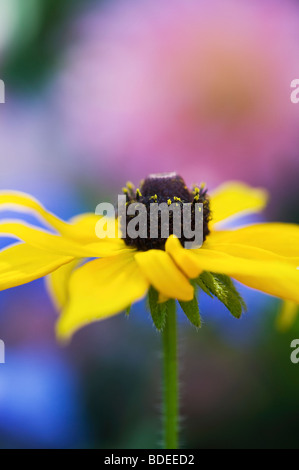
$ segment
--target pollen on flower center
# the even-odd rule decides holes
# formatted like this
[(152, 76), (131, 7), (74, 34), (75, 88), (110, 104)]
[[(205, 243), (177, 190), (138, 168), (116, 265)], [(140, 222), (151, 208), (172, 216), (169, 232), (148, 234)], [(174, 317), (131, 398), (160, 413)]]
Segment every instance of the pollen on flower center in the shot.
[[(146, 207), (147, 215), (147, 238), (140, 238), (142, 237), (133, 238), (128, 235), (126, 228), (133, 216), (126, 214), (126, 218), (120, 221), (121, 225), (121, 230), (125, 233), (124, 240), (127, 245), (138, 248), (138, 250), (145, 251), (152, 249), (164, 249), (167, 238), (162, 238), (161, 215), (158, 216), (158, 238), (150, 238), (150, 204), (156, 204), (167, 203), (168, 206), (175, 203), (180, 209), (182, 214), (184, 203), (191, 203), (191, 229), (194, 230), (195, 224), (195, 211), (196, 203), (203, 203), (203, 242), (209, 233), (209, 229), (208, 224), (211, 218), (207, 189), (202, 185), (198, 187), (194, 186), (192, 190), (188, 189), (183, 179), (175, 173), (163, 173), (151, 175), (140, 183), (140, 187), (136, 189), (132, 183), (128, 183), (123, 190), (126, 196), (127, 202), (126, 201), (127, 208), (134, 203), (141, 203)], [(170, 211), (169, 218), (169, 235), (173, 234), (173, 216)], [(180, 240), (182, 244), (186, 241), (182, 230)], [(187, 240), (192, 242), (192, 238)]]

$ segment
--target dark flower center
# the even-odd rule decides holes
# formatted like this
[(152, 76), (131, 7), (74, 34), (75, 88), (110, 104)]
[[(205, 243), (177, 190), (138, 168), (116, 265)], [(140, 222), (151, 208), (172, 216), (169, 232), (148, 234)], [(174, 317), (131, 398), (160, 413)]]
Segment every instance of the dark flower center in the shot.
[[(135, 204), (141, 203), (145, 206), (147, 214), (146, 219), (146, 224), (147, 238), (138, 237), (133, 239), (128, 233), (128, 225), (135, 216), (126, 214), (125, 219), (120, 221), (122, 231), (124, 235), (124, 240), (127, 245), (134, 247), (141, 251), (146, 251), (152, 249), (164, 249), (167, 238), (162, 237), (163, 221), (160, 212), (158, 215), (158, 238), (151, 238), (150, 229), (151, 218), (150, 215), (150, 208), (151, 204), (157, 204), (166, 203), (169, 207), (172, 203), (179, 207), (182, 215), (184, 204), (189, 203), (191, 212), (191, 230), (195, 230), (195, 217), (196, 203), (203, 203), (203, 242), (210, 232), (208, 225), (211, 218), (207, 189), (202, 185), (198, 187), (194, 186), (192, 191), (188, 189), (183, 179), (175, 173), (152, 174), (140, 183), (140, 188), (136, 189), (130, 182), (123, 190), (126, 196), (126, 205), (127, 211), (131, 204)], [(174, 234), (174, 222), (171, 210), (169, 213), (169, 235)], [(181, 233), (180, 240), (183, 246), (185, 241), (192, 242), (192, 238), (185, 238), (183, 227)]]

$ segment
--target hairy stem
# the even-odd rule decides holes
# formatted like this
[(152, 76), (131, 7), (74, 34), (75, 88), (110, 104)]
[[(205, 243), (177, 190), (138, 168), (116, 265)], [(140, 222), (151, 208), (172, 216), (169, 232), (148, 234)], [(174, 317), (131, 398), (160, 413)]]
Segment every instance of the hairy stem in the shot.
[(166, 322), (163, 332), (164, 374), (164, 439), (164, 445), (165, 449), (178, 449), (178, 415), (179, 411), (178, 396), (178, 372), (177, 349), (177, 336), (176, 313), (176, 306), (174, 300), (168, 300)]

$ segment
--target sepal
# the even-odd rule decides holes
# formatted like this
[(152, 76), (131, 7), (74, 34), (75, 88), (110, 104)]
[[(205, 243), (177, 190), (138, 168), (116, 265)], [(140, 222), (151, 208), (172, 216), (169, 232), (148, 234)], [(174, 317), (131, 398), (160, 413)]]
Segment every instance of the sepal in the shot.
[(148, 304), (149, 308), (152, 318), (154, 324), (158, 331), (162, 331), (165, 325), (166, 318), (167, 312), (168, 301), (164, 302), (159, 302), (159, 294), (155, 288), (151, 286), (149, 289), (148, 294)]
[(237, 290), (233, 282), (229, 276), (222, 274), (212, 273), (205, 271), (196, 279), (196, 282), (201, 289), (210, 296), (218, 298), (225, 306), (235, 318), (240, 318), (243, 312), (246, 312), (247, 308), (245, 302)]
[(199, 308), (197, 299), (196, 294), (196, 285), (194, 285), (194, 298), (190, 301), (186, 302), (182, 301), (178, 301), (182, 309), (189, 320), (195, 327), (200, 328), (201, 326), (201, 321)]

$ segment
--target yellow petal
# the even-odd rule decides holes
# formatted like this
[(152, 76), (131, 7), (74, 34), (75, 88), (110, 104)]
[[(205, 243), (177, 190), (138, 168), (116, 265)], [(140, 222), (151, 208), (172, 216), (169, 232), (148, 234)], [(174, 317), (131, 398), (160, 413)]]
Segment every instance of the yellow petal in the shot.
[(44, 276), (55, 270), (61, 266), (72, 261), (72, 258), (53, 254), (32, 247), (26, 244), (19, 244), (11, 246), (0, 252), (0, 290), (6, 289), (27, 283)]
[(178, 238), (173, 235), (171, 235), (168, 239), (166, 243), (165, 250), (170, 255), (177, 265), (184, 273), (187, 277), (192, 279), (198, 277), (201, 271), (197, 264), (194, 262), (190, 256), (187, 256), (187, 250), (183, 248)]
[(202, 248), (195, 250), (187, 250), (182, 247), (177, 239), (170, 237), (166, 244), (166, 249), (173, 258), (177, 265), (190, 277), (195, 277), (203, 271), (207, 271), (226, 274), (246, 285), (250, 287), (281, 298), (294, 301), (299, 303), (299, 265), (292, 259), (288, 259), (279, 255), (257, 248), (240, 245), (223, 245), (217, 250), (212, 248), (212, 245), (205, 244), (206, 248)]
[(194, 295), (194, 290), (190, 283), (183, 273), (178, 268), (166, 251), (158, 250), (150, 250), (145, 252), (140, 252), (135, 255), (135, 258), (149, 282), (162, 294), (167, 297), (185, 301), (192, 300)]
[(214, 232), (210, 234), (205, 243), (205, 247), (212, 247), (214, 248), (223, 244), (239, 244), (258, 248), (269, 251), (282, 256), (293, 258), (299, 257), (299, 226), (294, 224), (274, 223), (265, 223), (261, 224), (255, 224), (235, 230), (221, 231)]
[(69, 284), (69, 302), (62, 314), (58, 322), (57, 329), (57, 333), (60, 338), (68, 338), (77, 330), (90, 322), (106, 318), (122, 311), (132, 303), (144, 297), (148, 289), (149, 284), (135, 260), (133, 254), (132, 253), (91, 261), (78, 269), (72, 274)]
[(44, 230), (28, 224), (14, 221), (5, 221), (0, 224), (0, 236), (9, 235), (23, 241), (32, 246), (54, 253), (62, 255), (82, 258), (85, 257), (95, 257), (108, 256), (131, 250), (131, 249), (124, 244), (123, 240), (112, 239), (99, 240), (95, 243), (84, 244), (56, 234), (52, 234)]
[(282, 307), (278, 317), (277, 316), (276, 324), (277, 328), (281, 331), (285, 331), (289, 329), (294, 323), (299, 311), (299, 306), (297, 303), (289, 301), (284, 301), (282, 305)]
[(242, 283), (250, 287), (280, 298), (294, 301), (299, 303), (299, 272), (298, 267), (283, 258), (277, 257), (272, 253), (261, 250), (248, 249), (248, 247), (244, 247), (238, 246), (238, 256), (231, 256), (231, 247), (225, 252), (224, 246), (221, 251), (209, 249), (186, 250), (186, 256), (191, 258), (194, 263), (202, 270), (226, 274), (232, 277)]
[[(10, 209), (32, 214), (65, 237), (77, 240), (83, 240), (87, 243), (94, 243), (99, 241), (95, 232), (96, 224), (99, 220), (101, 216), (90, 213), (80, 215), (75, 217), (70, 220), (70, 223), (64, 221), (45, 209), (35, 198), (25, 193), (13, 191), (0, 191), (0, 210)], [(117, 234), (117, 225), (116, 227), (116, 236)]]
[(169, 300), (169, 297), (168, 297), (164, 295), (160, 292), (158, 296), (158, 303), (164, 303)]
[(50, 226), (54, 228), (61, 233), (68, 230), (68, 224), (48, 211), (34, 198), (26, 193), (14, 191), (0, 191), (0, 209), (3, 210), (10, 209), (17, 210), (28, 213), (32, 213), (47, 222)]
[(212, 227), (216, 224), (230, 218), (238, 216), (262, 211), (267, 204), (268, 196), (266, 191), (262, 189), (256, 189), (242, 183), (234, 182), (222, 185), (213, 192), (210, 195), (212, 218), (210, 225)]
[[(63, 234), (69, 236), (70, 238), (83, 240), (89, 243), (93, 243), (100, 240), (96, 234), (96, 227), (97, 223), (102, 216), (91, 213), (84, 213), (73, 217), (69, 222), (68, 231), (67, 234), (64, 229)], [(116, 218), (115, 223), (115, 237), (117, 242), (118, 234), (118, 222)], [(108, 240), (114, 240), (113, 238)], [(121, 242), (121, 240), (118, 241)]]
[(59, 311), (65, 306), (69, 298), (68, 292), (68, 288), (69, 280), (73, 271), (77, 267), (79, 263), (78, 259), (62, 266), (53, 272), (48, 275), (46, 279), (49, 292), (52, 299), (55, 305)]

